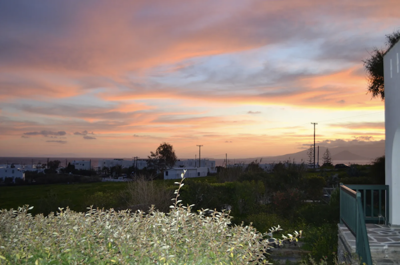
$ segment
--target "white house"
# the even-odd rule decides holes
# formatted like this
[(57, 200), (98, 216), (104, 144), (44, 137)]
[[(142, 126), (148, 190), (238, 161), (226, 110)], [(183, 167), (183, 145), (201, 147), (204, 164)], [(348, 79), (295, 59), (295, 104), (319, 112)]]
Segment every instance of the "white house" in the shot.
[(4, 167), (0, 168), (0, 180), (5, 181), (6, 178), (12, 178), (14, 184), (16, 179), (20, 179), (25, 180), (25, 173), (21, 170), (17, 168), (11, 168), (9, 165), (8, 167)]
[(138, 168), (138, 169), (142, 169), (146, 167), (147, 167), (147, 160), (143, 159), (132, 160), (116, 159), (100, 159), (98, 164), (98, 168), (101, 170), (103, 167), (110, 168), (116, 166), (120, 166), (123, 168), (128, 168), (134, 166)]
[(91, 161), (79, 160), (75, 160), (69, 163), (74, 166), (75, 166), (75, 169), (80, 170), (91, 170)]
[(174, 166), (175, 167), (199, 167), (199, 165), (200, 163), (200, 167), (204, 167), (208, 168), (208, 172), (211, 173), (217, 173), (217, 170), (215, 165), (215, 161), (212, 161), (208, 159), (201, 159), (199, 163), (199, 160), (195, 159), (189, 159), (185, 160), (177, 160)]
[(389, 213), (390, 211), (389, 222), (391, 225), (400, 226), (400, 162), (400, 82), (400, 42), (397, 42), (384, 56), (384, 76), (385, 98), (385, 129), (386, 133), (385, 146), (385, 170), (386, 174), (385, 179), (386, 183), (389, 187)]
[(164, 171), (164, 178), (165, 180), (170, 179), (181, 179), (181, 174), (186, 170), (184, 177), (187, 178), (203, 177), (207, 176), (208, 170), (208, 168), (206, 167), (197, 168), (193, 167), (184, 167), (186, 168), (181, 167), (177, 168), (178, 167), (173, 167), (175, 168), (168, 169)]

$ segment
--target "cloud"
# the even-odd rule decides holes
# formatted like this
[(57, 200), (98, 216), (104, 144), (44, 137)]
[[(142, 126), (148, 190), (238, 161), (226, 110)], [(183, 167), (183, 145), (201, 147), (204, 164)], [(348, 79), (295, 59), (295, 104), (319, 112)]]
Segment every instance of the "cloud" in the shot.
[(86, 135), (82, 137), (86, 140), (92, 140), (96, 139), (96, 137), (90, 136), (89, 136)]
[(234, 141), (225, 141), (225, 143), (232, 143)]
[(343, 128), (355, 130), (366, 130), (371, 129), (369, 130), (374, 130), (378, 129), (383, 130), (385, 129), (385, 123), (383, 122), (353, 122), (349, 123), (339, 123), (329, 124), (330, 127), (341, 128)]
[(94, 135), (94, 133), (92, 132), (90, 133), (86, 130), (85, 130), (81, 132), (75, 132), (74, 135), (80, 135), (84, 136), (89, 134)]
[[(354, 139), (348, 140), (340, 139), (330, 140), (326, 140), (320, 141), (316, 143), (318, 145), (332, 148), (335, 147), (344, 147), (350, 145), (348, 144), (359, 145), (364, 145), (379, 142), (383, 141), (382, 140), (378, 141), (375, 141), (373, 137), (374, 136), (361, 136), (357, 137), (354, 137)], [(310, 144), (306, 145), (309, 146), (309, 145)]]
[(66, 144), (67, 142), (68, 141), (58, 140), (49, 140), (45, 142), (51, 143)]
[(41, 131), (27, 132), (22, 135), (27, 136), (34, 136), (41, 135), (45, 137), (58, 136), (62, 136), (66, 135), (66, 132), (64, 131), (53, 131), (43, 130)]
[(140, 138), (145, 139), (143, 138), (152, 139), (162, 139), (162, 137), (159, 137), (151, 135), (143, 135), (135, 134), (132, 136), (136, 138)]
[[(308, 137), (302, 128), (281, 130), (284, 126), (296, 124), (313, 112), (318, 116), (326, 110), (383, 110), (383, 103), (366, 95), (367, 85), (362, 60), (369, 56), (369, 50), (384, 43), (385, 35), (398, 28), (400, 2), (384, 0), (376, 4), (374, 0), (356, 1), (319, 1), (315, 0), (293, 1), (171, 1), (153, 0), (124, 1), (116, 5), (107, 1), (88, 1), (77, 4), (73, 1), (58, 3), (42, 0), (40, 8), (29, 1), (4, 1), (0, 3), (0, 101), (1, 109), (0, 124), (1, 140), (40, 136), (63, 139), (53, 128), (60, 128), (73, 133), (72, 141), (79, 141), (86, 136), (95, 138), (93, 132), (110, 142), (94, 141), (98, 149), (92, 152), (109, 149), (112, 140), (117, 139), (140, 143), (143, 138), (148, 142), (157, 137), (179, 141), (205, 138), (223, 145), (225, 139), (233, 139), (236, 144), (243, 145), (250, 136), (234, 137), (243, 132), (265, 131), (278, 136), (273, 142), (289, 145), (287, 139), (302, 139)], [(331, 134), (341, 137), (373, 136), (373, 130), (382, 132), (382, 125), (347, 123), (347, 119), (331, 125)], [(265, 152), (283, 152), (282, 148), (275, 146)], [(261, 122), (268, 115), (269, 121)], [(233, 137), (222, 138), (227, 134)], [(66, 150), (75, 153), (79, 150)]]

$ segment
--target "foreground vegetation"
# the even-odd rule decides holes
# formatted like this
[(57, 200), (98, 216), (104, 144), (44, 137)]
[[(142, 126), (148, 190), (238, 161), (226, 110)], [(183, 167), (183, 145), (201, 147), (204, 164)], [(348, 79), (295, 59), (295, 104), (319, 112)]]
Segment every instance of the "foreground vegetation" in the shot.
[[(121, 211), (93, 209), (91, 206), (86, 213), (80, 213), (60, 208), (56, 214), (51, 213), (46, 217), (39, 213), (34, 217), (27, 212), (32, 208), (24, 207), (11, 211), (4, 210), (0, 211), (0, 264), (109, 264), (113, 263), (124, 264), (252, 264), (267, 263), (266, 254), (272, 245), (282, 245), (282, 241), (295, 242), (301, 233), (296, 232), (292, 235), (288, 235), (282, 240), (272, 239), (272, 232), (278, 231), (279, 227), (273, 228), (268, 235), (260, 233), (251, 226), (231, 226), (230, 217), (228, 213), (204, 210), (194, 214), (189, 207), (185, 207), (179, 202), (179, 188), (175, 193), (174, 204), (170, 206), (171, 210), (167, 213), (160, 212), (153, 207), (146, 213), (141, 211), (133, 212), (127, 210)], [(179, 187), (183, 186), (181, 181)]]
[[(224, 169), (216, 176), (204, 178), (187, 179), (180, 192), (183, 205), (193, 204), (189, 210), (182, 207), (176, 207), (171, 212), (169, 207), (175, 188), (172, 181), (148, 181), (144, 178), (128, 183), (98, 183), (0, 187), (0, 208), (16, 209), (18, 205), (30, 204), (36, 206), (30, 211), (34, 216), (30, 216), (22, 208), (19, 213), (3, 211), (2, 216), (8, 216), (4, 223), (11, 223), (10, 220), (25, 220), (26, 226), (6, 228), (17, 231), (26, 227), (32, 228), (30, 232), (22, 231), (21, 237), (37, 236), (35, 231), (46, 234), (50, 239), (56, 236), (43, 231), (45, 227), (64, 225), (80, 230), (74, 244), (86, 242), (84, 254), (74, 254), (72, 249), (64, 253), (66, 242), (54, 243), (58, 247), (42, 246), (52, 255), (33, 251), (30, 258), (51, 262), (44, 257), (48, 255), (59, 261), (78, 262), (68, 255), (79, 257), (80, 261), (88, 263), (93, 262), (83, 258), (96, 255), (94, 263), (115, 261), (121, 264), (134, 262), (137, 256), (124, 256), (123, 246), (135, 247), (135, 251), (139, 251), (138, 242), (115, 241), (110, 233), (124, 234), (134, 233), (124, 225), (134, 220), (154, 225), (156, 215), (164, 226), (163, 233), (188, 229), (186, 233), (207, 233), (201, 229), (213, 229), (205, 223), (217, 221), (226, 225), (226, 231), (220, 227), (221, 232), (231, 233), (229, 229), (240, 229), (259, 238), (268, 233), (271, 226), (281, 225), (285, 230), (275, 232), (276, 237), (281, 237), (282, 232), (287, 233), (304, 230), (301, 247), (309, 252), (313, 259), (329, 264), (334, 263), (337, 244), (337, 225), (339, 218), (339, 195), (337, 191), (332, 193), (329, 203), (323, 200), (322, 188), (328, 186), (337, 186), (339, 182), (376, 183), (382, 179), (378, 161), (372, 166), (355, 166), (339, 170), (329, 167), (318, 172), (308, 171), (305, 166), (292, 163), (277, 164), (272, 172), (263, 172), (255, 162), (245, 169), (236, 168)], [(2, 256), (9, 260), (24, 256), (17, 250), (8, 255), (11, 240), (3, 244)], [(165, 253), (175, 253), (175, 259), (168, 259), (168, 263), (178, 262), (176, 257), (182, 254), (179, 250), (166, 249), (164, 254), (156, 254), (160, 263), (166, 263), (168, 257)], [(106, 251), (109, 241), (101, 235), (106, 235), (116, 242), (115, 248), (110, 248), (113, 252), (100, 254), (95, 251)], [(178, 236), (173, 237), (165, 235), (160, 242), (184, 240)], [(202, 209), (216, 209), (214, 218), (206, 218), (205, 214), (211, 213)], [(174, 212), (184, 215), (189, 220), (174, 219)], [(91, 223), (97, 234), (84, 230), (90, 228)], [(56, 209), (67, 206), (71, 208), (61, 212)], [(159, 231), (152, 228), (140, 227), (146, 231)], [(310, 263), (310, 259), (306, 256), (302, 263)], [(259, 242), (262, 251), (258, 255), (265, 250), (265, 245)], [(227, 244), (237, 244), (237, 239)], [(220, 213), (230, 211), (229, 216)], [(197, 259), (196, 254), (187, 254)], [(40, 227), (30, 227), (35, 223)], [(60, 231), (50, 230), (60, 235)], [(85, 215), (88, 206), (92, 206)], [(191, 215), (199, 211), (200, 215)], [(55, 216), (49, 212), (58, 212)], [(202, 227), (195, 226), (195, 221)], [(184, 224), (192, 226), (183, 228)], [(194, 247), (189, 251), (197, 251)], [(0, 233), (3, 236), (4, 228)]]

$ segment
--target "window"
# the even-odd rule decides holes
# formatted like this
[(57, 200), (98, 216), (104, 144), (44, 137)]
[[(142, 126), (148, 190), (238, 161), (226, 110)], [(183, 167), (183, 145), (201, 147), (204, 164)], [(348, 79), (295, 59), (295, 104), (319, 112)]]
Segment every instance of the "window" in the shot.
[(198, 172), (198, 177), (200, 177), (200, 172)]
[(165, 172), (166, 176), (168, 176), (168, 171)]

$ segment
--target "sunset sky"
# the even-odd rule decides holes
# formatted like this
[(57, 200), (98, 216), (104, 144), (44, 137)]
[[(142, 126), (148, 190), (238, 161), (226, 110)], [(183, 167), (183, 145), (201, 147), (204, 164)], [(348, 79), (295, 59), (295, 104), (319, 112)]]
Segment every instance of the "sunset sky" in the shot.
[(374, 47), (385, 47), (385, 35), (400, 29), (400, 0), (322, 1), (318, 0), (282, 1), (255, 1), (251, 0), (209, 1), (146, 0), (124, 1), (79, 0), (58, 1), (6, 0), (0, 2), (0, 156), (145, 157), (163, 142), (172, 144), (179, 158), (191, 158), (198, 154), (198, 145), (202, 145), (202, 157), (224, 158), (227, 152), (230, 158), (270, 156), (296, 152), (308, 148), (313, 141), (313, 122), (317, 122), (317, 143), (333, 148), (338, 143), (353, 143), (364, 144), (384, 139), (384, 102), (367, 94), (367, 78), (362, 61), (368, 58)]

